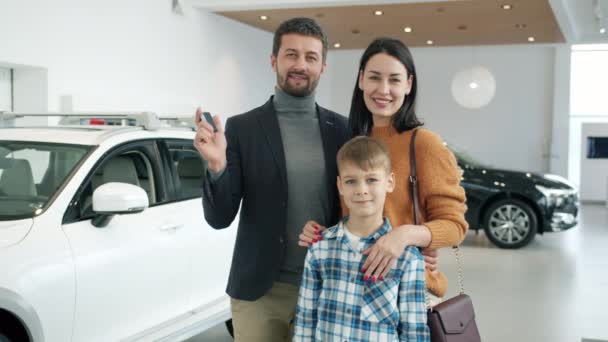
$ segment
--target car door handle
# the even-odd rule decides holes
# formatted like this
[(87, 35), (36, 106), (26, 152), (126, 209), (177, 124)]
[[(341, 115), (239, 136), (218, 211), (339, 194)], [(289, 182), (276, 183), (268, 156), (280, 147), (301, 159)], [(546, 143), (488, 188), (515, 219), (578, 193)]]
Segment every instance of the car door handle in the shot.
[(164, 232), (175, 231), (178, 229), (183, 227), (183, 224), (165, 224), (159, 228), (159, 230)]

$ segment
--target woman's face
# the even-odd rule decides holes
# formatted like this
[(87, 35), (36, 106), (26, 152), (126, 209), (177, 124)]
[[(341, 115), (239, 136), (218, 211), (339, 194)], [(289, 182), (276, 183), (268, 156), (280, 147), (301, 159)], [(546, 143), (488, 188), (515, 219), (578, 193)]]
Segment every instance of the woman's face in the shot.
[(358, 84), (363, 93), (365, 105), (372, 114), (373, 118), (374, 126), (387, 126), (391, 124), (391, 118), (401, 107), (405, 98), (410, 92), (412, 84), (412, 78), (408, 73), (404, 65), (397, 59), (385, 53), (380, 53), (373, 56), (369, 59), (365, 68), (359, 75), (359, 80)]

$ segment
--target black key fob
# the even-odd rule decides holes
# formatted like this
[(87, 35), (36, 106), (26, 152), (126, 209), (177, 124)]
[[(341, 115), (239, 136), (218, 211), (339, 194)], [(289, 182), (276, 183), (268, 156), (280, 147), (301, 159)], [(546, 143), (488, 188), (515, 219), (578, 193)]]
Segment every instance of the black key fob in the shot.
[(208, 112), (203, 112), (203, 115), (205, 119), (213, 128), (214, 132), (216, 132), (218, 131), (216, 126), (215, 125), (214, 121), (210, 113)]

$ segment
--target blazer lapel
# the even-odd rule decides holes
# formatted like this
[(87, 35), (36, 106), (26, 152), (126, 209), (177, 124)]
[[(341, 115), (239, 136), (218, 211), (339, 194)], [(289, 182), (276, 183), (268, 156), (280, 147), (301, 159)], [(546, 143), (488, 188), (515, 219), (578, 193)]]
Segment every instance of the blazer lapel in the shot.
[(278, 120), (272, 101), (272, 96), (269, 101), (262, 106), (261, 115), (258, 116), (258, 122), (265, 136), (274, 160), (280, 172), (281, 180), (285, 189), (287, 188), (286, 164), (282, 139)]

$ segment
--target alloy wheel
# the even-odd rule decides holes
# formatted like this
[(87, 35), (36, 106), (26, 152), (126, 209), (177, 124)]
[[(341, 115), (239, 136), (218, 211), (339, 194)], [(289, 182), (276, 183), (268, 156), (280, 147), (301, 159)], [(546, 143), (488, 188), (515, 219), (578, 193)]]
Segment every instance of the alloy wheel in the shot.
[(527, 212), (518, 206), (513, 204), (505, 204), (498, 207), (490, 214), (489, 223), (489, 230), (493, 237), (506, 244), (515, 244), (525, 239), (530, 234), (530, 217)]

